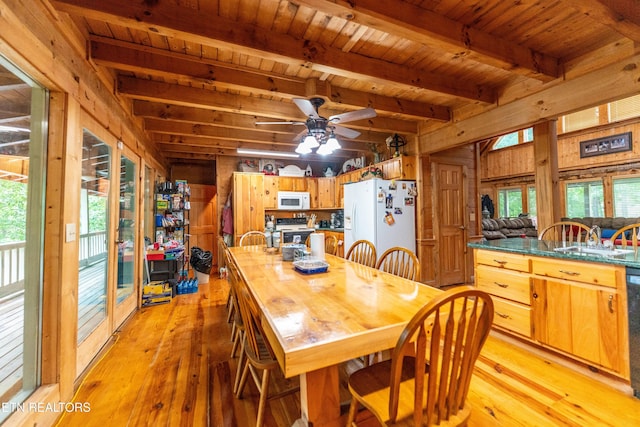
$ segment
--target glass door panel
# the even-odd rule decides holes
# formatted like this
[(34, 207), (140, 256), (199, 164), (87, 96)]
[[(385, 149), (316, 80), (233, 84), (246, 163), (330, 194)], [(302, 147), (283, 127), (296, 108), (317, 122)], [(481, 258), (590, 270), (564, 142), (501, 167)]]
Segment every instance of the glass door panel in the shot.
[(111, 147), (87, 130), (83, 129), (83, 149), (80, 214), (79, 271), (78, 302), (78, 344), (82, 343), (107, 317), (107, 293), (109, 256), (107, 240), (109, 233), (109, 192), (111, 181)]
[(120, 160), (119, 208), (118, 229), (118, 234), (117, 239), (118, 243), (117, 284), (117, 304), (120, 304), (133, 294), (136, 274), (136, 216), (137, 212), (136, 193), (136, 164), (124, 155), (121, 155)]
[(0, 56), (0, 109), (2, 117), (0, 121), (0, 304), (0, 396), (3, 406), (0, 416), (0, 424), (39, 386), (41, 375), (41, 316), (43, 261), (44, 198), (45, 200), (47, 114), (48, 92), (32, 81), (13, 65)]

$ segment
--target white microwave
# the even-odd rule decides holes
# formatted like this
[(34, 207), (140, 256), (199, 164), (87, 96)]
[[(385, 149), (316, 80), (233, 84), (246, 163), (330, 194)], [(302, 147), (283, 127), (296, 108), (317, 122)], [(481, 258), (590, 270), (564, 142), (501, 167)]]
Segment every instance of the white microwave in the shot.
[(277, 208), (283, 210), (306, 210), (310, 209), (310, 192), (304, 192), (278, 191), (277, 196)]

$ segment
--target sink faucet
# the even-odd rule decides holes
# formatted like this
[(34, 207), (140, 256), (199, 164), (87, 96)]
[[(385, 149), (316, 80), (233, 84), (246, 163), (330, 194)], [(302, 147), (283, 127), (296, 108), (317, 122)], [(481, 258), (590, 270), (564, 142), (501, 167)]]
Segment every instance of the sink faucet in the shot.
[(601, 228), (597, 225), (593, 225), (589, 231), (587, 237), (587, 241), (592, 241), (595, 245), (596, 246), (601, 246)]

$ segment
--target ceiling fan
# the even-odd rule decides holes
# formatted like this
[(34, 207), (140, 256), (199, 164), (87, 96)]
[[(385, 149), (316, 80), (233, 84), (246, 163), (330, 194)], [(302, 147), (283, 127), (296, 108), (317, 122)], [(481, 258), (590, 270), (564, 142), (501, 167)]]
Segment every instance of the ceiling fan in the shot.
[(307, 128), (294, 138), (295, 141), (298, 137), (306, 136), (295, 151), (301, 154), (305, 154), (311, 152), (311, 148), (319, 147), (318, 154), (330, 154), (333, 150), (341, 148), (335, 136), (337, 134), (349, 138), (355, 138), (360, 135), (360, 132), (341, 126), (338, 124), (375, 117), (376, 113), (372, 107), (331, 116), (327, 118), (320, 116), (318, 110), (325, 102), (323, 98), (317, 97), (308, 99), (296, 98), (292, 100), (302, 112), (309, 117), (304, 121), (259, 122), (256, 122), (257, 125), (272, 125), (276, 124), (297, 125), (305, 125)]

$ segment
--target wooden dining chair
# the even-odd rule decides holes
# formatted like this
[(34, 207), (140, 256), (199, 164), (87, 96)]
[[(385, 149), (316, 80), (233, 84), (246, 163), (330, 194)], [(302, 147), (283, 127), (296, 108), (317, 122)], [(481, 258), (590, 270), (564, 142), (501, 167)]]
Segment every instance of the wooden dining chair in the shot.
[[(337, 237), (333, 235), (329, 235), (325, 234), (325, 253), (333, 255), (337, 254), (338, 245), (338, 241)], [(310, 247), (311, 235), (316, 233), (312, 233), (307, 236), (305, 243), (306, 247)]]
[(352, 397), (347, 426), (353, 426), (356, 413), (361, 404), (384, 426), (398, 426), (465, 425), (472, 411), (466, 401), (475, 362), (489, 333), (494, 314), (493, 303), (488, 294), (470, 286), (462, 286), (446, 291), (426, 304), (409, 322), (401, 334), (389, 360), (377, 363), (354, 372), (349, 376), (348, 387)]
[(234, 310), (232, 329), (232, 339), (233, 343), (231, 353), (232, 358), (239, 352), (233, 388), (233, 393), (236, 394), (239, 387), (241, 376), (245, 361), (245, 351), (244, 347), (245, 329), (241, 310), (239, 306), (238, 291), (241, 279), (237, 268), (234, 262), (228, 257), (227, 262), (228, 278), (230, 289), (231, 299)]
[(628, 247), (633, 248), (634, 250), (638, 248), (638, 243), (640, 236), (640, 223), (636, 223), (621, 228), (614, 232), (610, 239), (614, 246), (624, 249)]
[(243, 344), (244, 358), (242, 367), (238, 365), (242, 372), (238, 386), (235, 391), (236, 397), (241, 398), (249, 376), (251, 376), (260, 394), (257, 415), (256, 427), (262, 427), (267, 400), (275, 398), (280, 398), (300, 390), (299, 384), (294, 380), (296, 384), (269, 396), (269, 384), (273, 374), (281, 371), (277, 360), (262, 330), (259, 308), (251, 296), (244, 280), (237, 280), (237, 296), (245, 327)]
[(372, 242), (365, 240), (359, 240), (354, 242), (348, 250), (345, 256), (345, 259), (352, 261), (371, 267), (375, 267), (376, 261), (377, 259), (376, 250)]
[(403, 247), (392, 247), (387, 250), (381, 255), (376, 264), (376, 269), (378, 269), (398, 276), (416, 281), (420, 281), (420, 263), (416, 255), (408, 249)]
[(241, 237), (239, 241), (239, 246), (266, 246), (266, 237), (264, 233), (260, 231), (251, 231), (244, 233)]
[(540, 232), (538, 238), (540, 240), (571, 242), (575, 242), (579, 243), (588, 239), (590, 228), (586, 225), (578, 222), (570, 221), (562, 221), (549, 225)]

